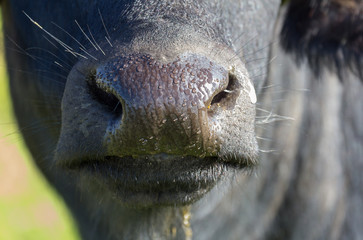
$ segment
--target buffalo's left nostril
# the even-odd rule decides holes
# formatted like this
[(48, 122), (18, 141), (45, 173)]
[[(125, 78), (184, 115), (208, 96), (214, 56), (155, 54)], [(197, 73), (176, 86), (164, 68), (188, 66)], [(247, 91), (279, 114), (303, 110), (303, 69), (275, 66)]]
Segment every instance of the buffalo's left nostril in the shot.
[(118, 98), (113, 94), (109, 92), (106, 91), (98, 86), (96, 82), (96, 71), (91, 71), (87, 77), (87, 83), (89, 90), (90, 94), (97, 102), (101, 103), (105, 107), (107, 111), (112, 113), (115, 117), (120, 117), (122, 114), (123, 109), (122, 104)]
[(228, 97), (228, 94), (232, 93), (234, 91), (235, 83), (235, 77), (233, 75), (229, 74), (228, 79), (228, 83), (227, 87), (213, 97), (213, 98), (210, 105), (216, 104), (221, 102)]
[(213, 114), (217, 108), (223, 107), (224, 108), (230, 108), (234, 106), (237, 96), (238, 82), (236, 76), (229, 72), (228, 77), (228, 85), (224, 88), (219, 91), (212, 99), (210, 104), (208, 107), (208, 112), (209, 114)]

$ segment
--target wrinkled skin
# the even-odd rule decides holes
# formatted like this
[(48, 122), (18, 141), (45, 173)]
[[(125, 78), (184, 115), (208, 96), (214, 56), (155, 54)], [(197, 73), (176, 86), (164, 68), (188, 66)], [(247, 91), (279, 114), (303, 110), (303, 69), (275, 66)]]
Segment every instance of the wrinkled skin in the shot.
[[(279, 11), (281, 2), (277, 0), (169, 1), (126, 0), (122, 1), (10, 1), (2, 1), (5, 33), (9, 36), (7, 42), (7, 57), (14, 108), (22, 133), (38, 166), (63, 197), (77, 220), (84, 239), (266, 239), (353, 239), (361, 235), (362, 216), (356, 213), (363, 209), (361, 184), (363, 127), (362, 115), (361, 32), (359, 18), (362, 6), (360, 2), (352, 0), (342, 3), (336, 0), (327, 5), (318, 0), (312, 5), (296, 0), (292, 2), (290, 8)], [(328, 7), (340, 14), (350, 13), (351, 21), (335, 21), (334, 17), (318, 13)], [(331, 34), (330, 24), (352, 24), (339, 38)], [(285, 54), (275, 42), (282, 27), (282, 44), (288, 52), (295, 52), (295, 57)], [(299, 70), (294, 63), (307, 57), (309, 65), (303, 62)], [(257, 178), (245, 173), (256, 171), (257, 164), (259, 169)], [(311, 13), (311, 7), (317, 14), (304, 15), (304, 9)], [(327, 16), (326, 21), (312, 21)], [(338, 55), (337, 47), (344, 54)]]

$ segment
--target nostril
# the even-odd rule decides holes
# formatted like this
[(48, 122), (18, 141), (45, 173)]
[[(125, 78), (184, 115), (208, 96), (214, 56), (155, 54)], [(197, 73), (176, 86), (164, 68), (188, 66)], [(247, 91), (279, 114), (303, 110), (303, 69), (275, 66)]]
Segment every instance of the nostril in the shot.
[(122, 109), (123, 111), (122, 105), (120, 101), (114, 94), (107, 92), (98, 86), (96, 82), (96, 71), (91, 71), (91, 73), (86, 78), (90, 94), (95, 100), (104, 106), (105, 106), (106, 110), (110, 112), (117, 117), (121, 116), (122, 114)]
[(232, 97), (233, 94), (232, 93), (236, 90), (237, 80), (235, 76), (233, 74), (229, 73), (228, 78), (228, 83), (227, 87), (220, 92), (214, 96), (210, 104), (211, 108), (214, 105), (218, 105), (222, 104), (226, 101), (228, 101), (228, 98)]
[(224, 89), (223, 91), (214, 96), (212, 100), (210, 105), (213, 105), (219, 103), (225, 98), (227, 97), (228, 91), (227, 93)]

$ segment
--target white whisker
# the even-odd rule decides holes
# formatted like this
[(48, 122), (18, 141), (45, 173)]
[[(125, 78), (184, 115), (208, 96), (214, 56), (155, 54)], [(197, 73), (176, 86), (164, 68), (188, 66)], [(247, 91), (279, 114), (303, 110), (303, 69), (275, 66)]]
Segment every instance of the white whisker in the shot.
[(105, 25), (102, 15), (100, 11), (100, 9), (98, 9), (98, 10), (100, 17), (101, 21), (106, 32), (107, 36), (106, 38), (111, 46), (112, 48), (112, 45), (109, 40), (111, 39), (108, 31)]
[(106, 55), (99, 45), (96, 41), (90, 29), (89, 25), (87, 25), (88, 30), (91, 37), (93, 41), (97, 47), (103, 54), (104, 55)]
[(66, 51), (70, 53), (76, 57), (77, 56), (73, 49), (69, 46), (53, 35), (46, 30), (39, 24), (35, 21), (24, 11), (23, 12), (29, 20), (43, 31), (49, 36), (52, 38), (59, 44), (64, 48), (66, 49)]
[(75, 22), (83, 34), (86, 38), (97, 51), (98, 49), (88, 36), (81, 27), (77, 21), (76, 19)]

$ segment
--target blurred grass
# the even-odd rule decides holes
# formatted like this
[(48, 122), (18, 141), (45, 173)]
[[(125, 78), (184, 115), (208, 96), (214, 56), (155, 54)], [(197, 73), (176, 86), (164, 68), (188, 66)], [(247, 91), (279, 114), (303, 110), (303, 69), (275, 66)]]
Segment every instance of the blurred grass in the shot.
[(76, 229), (73, 221), (62, 200), (46, 181), (42, 175), (37, 169), (33, 163), (30, 156), (18, 131), (12, 113), (6, 73), (6, 66), (4, 58), (4, 53), (1, 16), (0, 17), (0, 105), (0, 240), (44, 240), (74, 240), (79, 239), (78, 233)]

